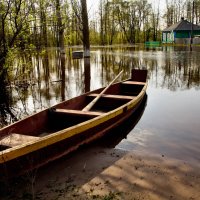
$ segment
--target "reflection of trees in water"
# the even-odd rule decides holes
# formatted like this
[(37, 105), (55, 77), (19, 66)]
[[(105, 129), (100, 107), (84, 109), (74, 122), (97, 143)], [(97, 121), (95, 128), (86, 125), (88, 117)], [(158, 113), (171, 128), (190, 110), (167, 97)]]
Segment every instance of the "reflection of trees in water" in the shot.
[(101, 61), (105, 72), (104, 81), (107, 81), (101, 85), (106, 85), (118, 72), (119, 68), (122, 68), (124, 70), (123, 79), (129, 77), (132, 68), (142, 68), (144, 67), (148, 69), (148, 75), (150, 79), (152, 85), (155, 85), (157, 87), (167, 88), (175, 92), (178, 89), (189, 89), (194, 87), (198, 88), (200, 84), (200, 76), (199, 59), (198, 52), (192, 52), (178, 49), (171, 49), (165, 48), (161, 51), (156, 52), (155, 50), (141, 51), (130, 51), (127, 49), (122, 52), (117, 50), (113, 51), (105, 51), (107, 50), (101, 52)]
[(8, 88), (6, 88), (6, 86), (1, 83), (0, 86), (0, 92), (1, 96), (0, 101), (0, 127), (1, 127), (10, 123), (14, 122), (18, 120), (16, 114), (15, 115), (15, 110), (14, 108), (10, 106), (12, 100), (11, 100), (12, 98), (11, 93), (10, 93)]
[(137, 58), (132, 56), (134, 53), (135, 52), (128, 51), (124, 51), (122, 52), (118, 50), (116, 51), (111, 51), (103, 50), (101, 53), (101, 60), (102, 68), (104, 73), (102, 73), (103, 81), (104, 81), (102, 85), (107, 85), (123, 68), (123, 74), (121, 78), (121, 79), (125, 79), (130, 77), (131, 71), (131, 69), (136, 68), (142, 68), (146, 66), (146, 60), (140, 59)]
[[(18, 54), (13, 61), (9, 76), (10, 83), (7, 84), (8, 88), (4, 90), (5, 92), (1, 92), (1, 101), (8, 103), (4, 105), (0, 102), (1, 115), (0, 117), (2, 122), (0, 126), (5, 125), (14, 121), (14, 116), (9, 110), (6, 111), (5, 109), (15, 106), (16, 108), (15, 112), (17, 117), (20, 119), (26, 116), (39, 111), (56, 103), (75, 96), (90, 90), (90, 59), (85, 59), (85, 63), (83, 59), (75, 60), (63, 53), (61, 54), (59, 50), (51, 49), (46, 51), (38, 53), (38, 52), (27, 53), (23, 52)], [(13, 120), (9, 120), (11, 116)], [(8, 96), (10, 100), (8, 102)], [(8, 94), (9, 96), (5, 95)]]
[(12, 94), (10, 93), (10, 89), (11, 88), (7, 87), (9, 82), (8, 71), (6, 67), (5, 68), (5, 64), (6, 62), (5, 57), (2, 57), (0, 60), (0, 127), (2, 127), (4, 125), (11, 123), (18, 120), (14, 112), (14, 109), (11, 107), (10, 106), (12, 99)]
[[(0, 112), (1, 112), (0, 120), (1, 122), (0, 126), (13, 122), (16, 118), (15, 116), (16, 115), (18, 119), (24, 118), (24, 117), (40, 110), (46, 107), (50, 106), (50, 102), (51, 98), (59, 97), (60, 99), (64, 99), (63, 97), (64, 91), (61, 95), (61, 88), (66, 86), (62, 84), (65, 82), (65, 58), (63, 59), (60, 55), (57, 57), (54, 51), (52, 56), (51, 52), (46, 51), (45, 53), (25, 53), (17, 55), (16, 56), (12, 63), (12, 67), (9, 68), (10, 72), (8, 76), (9, 82), (3, 89), (1, 84)], [(15, 115), (11, 112), (15, 107), (15, 111)], [(64, 81), (57, 80), (60, 76)], [(54, 83), (52, 80), (55, 80), (55, 85)]]
[(167, 88), (173, 91), (181, 89), (199, 88), (200, 82), (199, 56), (197, 51), (192, 52), (183, 50), (166, 47), (159, 51), (148, 49), (148, 51), (141, 50), (129, 47), (129, 48), (100, 48), (92, 54), (90, 59), (73, 59), (68, 55), (62, 54), (56, 49), (49, 49), (43, 52), (24, 52), (15, 55), (15, 59), (10, 64), (8, 75), (7, 82), (1, 85), (0, 111), (1, 117), (1, 124), (7, 124), (31, 114), (63, 100), (68, 99), (90, 90), (102, 86), (106, 86), (123, 68), (124, 72), (121, 79), (129, 78), (130, 74), (132, 68), (141, 68), (145, 66), (149, 71), (148, 73), (150, 85), (157, 87)]
[(177, 54), (174, 55), (176, 56), (171, 58), (173, 59), (167, 59), (165, 60), (165, 64), (162, 68), (163, 72), (163, 80), (161, 86), (169, 89), (174, 91), (178, 89), (189, 89), (194, 87), (198, 87), (200, 84), (200, 74), (198, 62), (198, 54), (197, 52), (193, 52), (192, 56), (190, 52), (181, 52)]
[(111, 82), (118, 73), (123, 69), (123, 73), (122, 77), (119, 77), (122, 79), (127, 78), (127, 74), (130, 74), (130, 70), (131, 68), (129, 67), (127, 67), (131, 65), (132, 60), (127, 57), (119, 56), (116, 52), (112, 50), (112, 51), (103, 50), (101, 53), (101, 58), (102, 72), (101, 77), (102, 75), (102, 85), (106, 86), (107, 85)]

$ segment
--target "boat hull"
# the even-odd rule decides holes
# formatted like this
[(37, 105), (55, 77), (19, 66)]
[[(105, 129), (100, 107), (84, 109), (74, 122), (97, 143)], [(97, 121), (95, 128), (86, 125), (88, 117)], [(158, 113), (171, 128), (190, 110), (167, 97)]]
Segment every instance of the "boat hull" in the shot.
[(55, 143), (48, 146), (14, 159), (5, 163), (5, 164), (0, 167), (0, 178), (6, 178), (16, 176), (27, 171), (38, 168), (46, 164), (51, 161), (55, 160), (65, 155), (70, 153), (77, 149), (82, 145), (90, 143), (95, 140), (103, 136), (107, 133), (112, 129), (118, 126), (124, 121), (132, 114), (135, 112), (140, 104), (140, 101), (137, 106), (130, 110), (128, 110), (124, 112), (116, 117), (104, 122), (99, 125), (82, 132), (78, 134)]

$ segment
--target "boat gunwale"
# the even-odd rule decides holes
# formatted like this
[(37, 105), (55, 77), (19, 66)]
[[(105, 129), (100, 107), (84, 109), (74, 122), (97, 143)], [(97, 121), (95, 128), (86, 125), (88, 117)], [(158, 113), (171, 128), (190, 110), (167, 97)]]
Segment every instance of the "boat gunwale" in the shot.
[[(146, 81), (140, 92), (135, 98), (115, 109), (105, 113), (102, 113), (102, 115), (93, 118), (85, 121), (76, 125), (63, 129), (42, 137), (38, 137), (35, 141), (31, 141), (24, 144), (9, 148), (4, 150), (0, 152), (0, 164), (12, 160), (16, 158), (27, 154), (38, 150), (46, 147), (55, 143), (71, 137), (96, 126), (121, 114), (126, 110), (126, 111), (131, 109), (139, 103), (139, 102), (143, 97), (145, 95), (148, 83)], [(41, 111), (26, 118), (30, 118), (34, 115), (38, 114), (45, 111), (49, 109), (50, 108), (48, 108)], [(52, 106), (52, 108), (56, 106), (61, 105), (64, 101), (56, 105)], [(89, 92), (82, 95), (86, 95), (89, 94), (97, 90)], [(123, 81), (121, 82), (117, 82), (120, 83), (125, 82)], [(12, 126), (13, 124), (9, 125)], [(73, 99), (77, 97), (72, 98)]]

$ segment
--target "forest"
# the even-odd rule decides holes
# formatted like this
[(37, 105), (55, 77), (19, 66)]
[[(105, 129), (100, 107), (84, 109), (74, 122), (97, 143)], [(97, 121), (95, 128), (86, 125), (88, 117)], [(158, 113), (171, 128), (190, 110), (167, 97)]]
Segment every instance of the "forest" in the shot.
[[(11, 47), (20, 47), (21, 49), (33, 47), (39, 49), (42, 47), (53, 46), (61, 46), (63, 41), (65, 45), (78, 45), (82, 43), (82, 37), (83, 21), (81, 17), (81, 1), (75, 0), (22, 0), (4, 0), (0, 2), (0, 49), (2, 54), (3, 49)], [(89, 18), (90, 44), (107, 45), (126, 43), (130, 43), (130, 44), (143, 42), (151, 40), (160, 40), (160, 33), (161, 29), (179, 21), (183, 16), (191, 22), (194, 17), (194, 23), (198, 25), (200, 18), (200, 1), (198, 0), (193, 1), (189, 0), (184, 1), (178, 0), (165, 0), (166, 5), (163, 12), (160, 8), (163, 1), (159, 1), (159, 5), (152, 5), (146, 0), (129, 0), (125, 1), (121, 0), (100, 0), (98, 8), (95, 15)]]

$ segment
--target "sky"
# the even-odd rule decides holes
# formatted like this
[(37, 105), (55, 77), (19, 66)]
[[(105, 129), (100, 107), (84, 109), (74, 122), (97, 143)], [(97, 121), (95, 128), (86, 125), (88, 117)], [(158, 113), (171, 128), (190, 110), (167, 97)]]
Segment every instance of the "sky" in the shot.
[[(91, 20), (97, 17), (98, 15), (98, 9), (100, 0), (87, 0), (87, 4), (88, 14), (89, 20)], [(158, 5), (159, 3), (160, 14), (162, 15), (163, 13), (166, 8), (166, 0), (148, 0), (148, 2), (152, 4), (152, 8), (157, 11)], [(161, 28), (165, 28), (166, 27), (165, 23), (161, 23)]]
[[(89, 15), (93, 15), (96, 11), (97, 12), (100, 0), (87, 0), (87, 5), (89, 13)], [(149, 3), (152, 3), (153, 8), (156, 9), (157, 9), (158, 4), (159, 2), (159, 6), (161, 10), (164, 10), (166, 6), (165, 7), (166, 3), (166, 0), (148, 0)]]
[(98, 10), (100, 0), (87, 0), (87, 7), (89, 15), (89, 18), (97, 12)]

